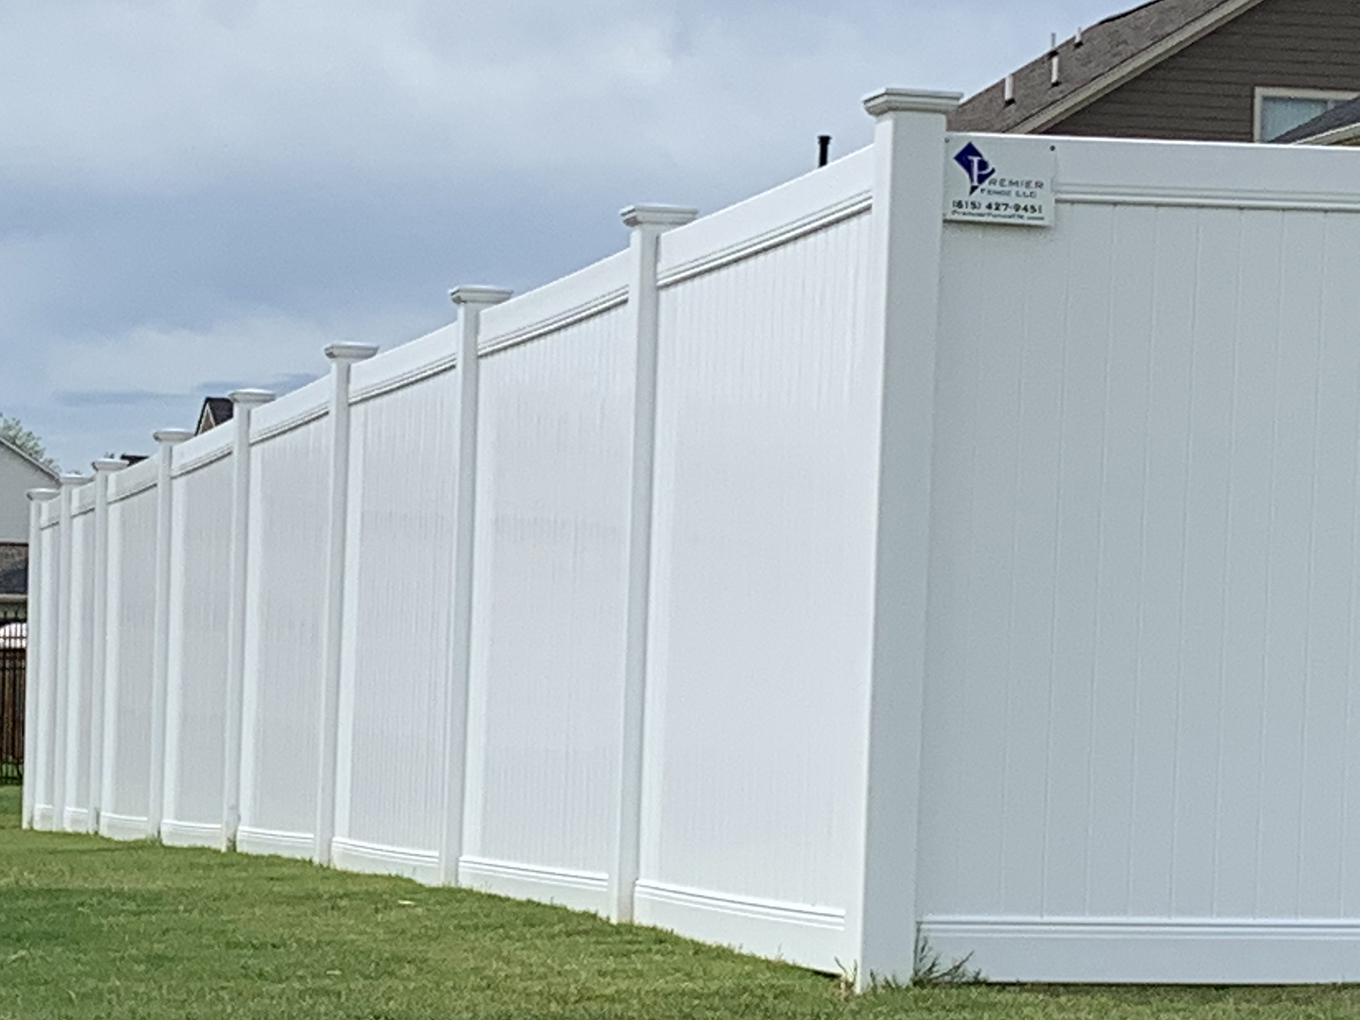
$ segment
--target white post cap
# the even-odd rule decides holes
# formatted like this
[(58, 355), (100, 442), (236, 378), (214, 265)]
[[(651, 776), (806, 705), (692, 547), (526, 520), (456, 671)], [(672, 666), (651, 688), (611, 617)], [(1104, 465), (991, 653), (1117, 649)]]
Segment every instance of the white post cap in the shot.
[(59, 495), (59, 490), (48, 488), (34, 488), (26, 491), (26, 496), (30, 501), (39, 502), (45, 502), (51, 500)]
[(682, 226), (691, 222), (698, 216), (698, 209), (668, 205), (643, 203), (631, 205), (620, 211), (620, 216), (624, 224), (631, 228), (652, 225), (667, 227)]
[(162, 445), (175, 445), (193, 437), (193, 432), (183, 429), (172, 428), (153, 431), (153, 440)]
[(71, 487), (83, 485), (91, 481), (90, 477), (75, 473), (63, 473), (59, 478), (59, 484), (64, 487)]
[(907, 112), (950, 114), (956, 110), (963, 98), (963, 93), (891, 88), (885, 88), (864, 98), (863, 105), (870, 115), (877, 117), (892, 113)]
[(258, 406), (275, 400), (277, 395), (270, 390), (247, 388), (233, 391), (228, 394), (228, 398), (235, 405)]
[(379, 348), (375, 345), (348, 342), (332, 343), (323, 349), (325, 356), (333, 362), (357, 362), (367, 360), (377, 354)]
[(514, 294), (512, 290), (483, 285), (463, 285), (449, 290), (449, 298), (455, 305), (486, 306), (499, 304), (509, 299)]
[(93, 461), (91, 466), (96, 473), (105, 473), (120, 470), (128, 466), (127, 462), (121, 459), (107, 458), (101, 458)]

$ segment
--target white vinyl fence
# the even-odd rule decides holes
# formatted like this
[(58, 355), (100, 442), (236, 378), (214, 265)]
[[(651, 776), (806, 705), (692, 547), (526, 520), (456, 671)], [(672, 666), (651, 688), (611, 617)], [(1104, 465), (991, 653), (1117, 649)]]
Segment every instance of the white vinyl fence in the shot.
[[(128, 469), (112, 461), (35, 498), (26, 825), (270, 853), (562, 903), (829, 970), (908, 977), (918, 945), (1003, 980), (1262, 982), (1360, 980), (1360, 152), (1303, 148), (947, 135), (948, 95), (888, 91), (867, 102), (878, 123), (870, 148), (705, 219), (668, 206), (627, 209), (628, 250), (517, 299), (487, 287), (457, 289), (458, 324), (382, 354), (353, 343), (330, 347), (331, 375), (283, 397), (242, 390), (232, 423), (196, 437), (165, 431), (156, 456)], [(1051, 227), (944, 222), (944, 189), (967, 143), (1051, 160), (1058, 204)]]

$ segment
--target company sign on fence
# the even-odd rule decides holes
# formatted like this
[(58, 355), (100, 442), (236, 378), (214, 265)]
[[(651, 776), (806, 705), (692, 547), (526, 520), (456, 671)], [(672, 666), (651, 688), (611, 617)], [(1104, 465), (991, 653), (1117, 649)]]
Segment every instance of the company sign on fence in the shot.
[(1342, 151), (947, 134), (952, 95), (887, 91), (866, 102), (876, 121), (873, 146), (768, 193), (701, 219), (673, 206), (627, 209), (628, 250), (518, 298), (485, 286), (456, 289), (458, 324), (389, 351), (333, 344), (328, 377), (283, 396), (239, 390), (233, 422), (194, 438), (163, 431), (155, 457), (129, 468), (108, 460), (33, 502), (24, 824), (268, 853), (563, 903), (826, 969), (907, 976), (919, 941), (1002, 980), (1271, 982), (1360, 980), (1360, 529), (1360, 154)]
[(1056, 145), (1044, 137), (1003, 138), (980, 136), (948, 136), (946, 140), (947, 164), (945, 170), (945, 218), (952, 221), (1032, 226), (1052, 226), (1054, 221)]

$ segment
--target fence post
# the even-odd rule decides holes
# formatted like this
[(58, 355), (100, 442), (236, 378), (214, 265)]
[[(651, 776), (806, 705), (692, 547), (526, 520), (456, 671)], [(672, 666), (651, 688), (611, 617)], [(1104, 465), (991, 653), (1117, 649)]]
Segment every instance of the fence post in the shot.
[(345, 576), (345, 548), (350, 450), (350, 379), (353, 364), (373, 357), (378, 351), (376, 346), (350, 343), (338, 343), (327, 346), (324, 352), (332, 367), (332, 391), (329, 418), (331, 429), (331, 452), (327, 549), (327, 583), (323, 629), (323, 664), (321, 696), (317, 813), (314, 836), (313, 860), (319, 864), (329, 864), (336, 816), (336, 784)]
[(227, 673), (225, 686), (222, 850), (234, 850), (240, 822), (240, 789), (243, 730), (243, 703), (246, 627), (248, 610), (246, 585), (248, 560), (250, 467), (250, 429), (253, 409), (275, 399), (275, 393), (260, 389), (240, 389), (228, 394), (233, 406), (232, 491), (229, 586)]
[(42, 624), (40, 607), (44, 597), (41, 562), (41, 514), (42, 504), (60, 495), (56, 489), (36, 488), (26, 491), (30, 506), (27, 595), (25, 634), (24, 757), (21, 794), (21, 825), (26, 829), (33, 827), (36, 808), (38, 727), (45, 724), (39, 712), (40, 674), (39, 645)]
[(67, 704), (70, 686), (69, 670), (70, 662), (72, 567), (72, 506), (74, 489), (89, 480), (82, 475), (64, 473), (60, 478), (60, 519), (58, 532), (56, 665), (52, 703), (53, 713), (47, 727), (50, 736), (48, 765), (49, 785), (53, 811), (52, 830), (59, 831), (66, 830), (66, 750), (68, 733)]
[(166, 429), (153, 432), (153, 438), (159, 446), (157, 501), (155, 600), (154, 608), (152, 702), (150, 733), (150, 765), (147, 828), (148, 836), (159, 837), (164, 808), (166, 740), (166, 711), (168, 684), (169, 632), (172, 539), (172, 472), (174, 447), (192, 437), (192, 432), (180, 429)]
[(102, 804), (102, 784), (104, 768), (103, 718), (104, 714), (107, 640), (108, 530), (108, 498), (109, 478), (112, 473), (127, 466), (126, 461), (115, 459), (97, 459), (92, 464), (95, 475), (93, 556), (93, 598), (92, 621), (90, 735), (88, 832), (99, 832), (99, 816)]
[(442, 762), (443, 789), (438, 876), (440, 884), (458, 884), (458, 861), (463, 843), (469, 677), (470, 672), (475, 506), (480, 317), (483, 310), (509, 299), (512, 291), (490, 287), (465, 285), (450, 291), (450, 298), (459, 309), (457, 370), (460, 382), (458, 479), (455, 500), (455, 526), (450, 613), (450, 648)]
[(631, 498), (628, 544), (628, 587), (626, 599), (626, 636), (622, 704), (617, 827), (609, 890), (610, 916), (618, 922), (632, 921), (634, 888), (639, 875), (640, 857), (642, 772), (644, 765), (643, 731), (645, 719), (647, 632), (648, 626), (659, 324), (658, 255), (659, 237), (665, 230), (691, 222), (698, 215), (695, 209), (658, 205), (633, 205), (621, 211), (621, 218), (630, 231), (630, 269), (627, 314), (636, 354), (632, 439)]
[(917, 835), (927, 620), (927, 592), (937, 337), (942, 234), (946, 118), (962, 98), (957, 94), (888, 89), (865, 98), (865, 109), (875, 118), (872, 226), (877, 255), (868, 298), (869, 325), (883, 356), (871, 670), (865, 768), (861, 789), (863, 847), (858, 894), (850, 909), (859, 947), (858, 980), (863, 985), (875, 977), (911, 979), (917, 934)]

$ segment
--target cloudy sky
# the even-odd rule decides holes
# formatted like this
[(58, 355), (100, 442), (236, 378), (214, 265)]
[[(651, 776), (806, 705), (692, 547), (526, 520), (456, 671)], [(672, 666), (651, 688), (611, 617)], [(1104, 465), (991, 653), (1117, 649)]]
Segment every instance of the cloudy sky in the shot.
[(153, 428), (192, 425), (202, 396), (249, 384), (287, 390), (325, 370), (320, 348), (336, 339), (395, 345), (453, 320), (446, 290), (457, 283), (486, 282), (526, 290), (619, 249), (627, 242), (616, 211), (632, 201), (672, 202), (710, 211), (809, 170), (819, 133), (832, 133), (836, 155), (867, 143), (871, 125), (858, 100), (884, 84), (974, 92), (1045, 49), (1051, 30), (1063, 36), (1128, 4), (1120, 0), (634, 0), (494, 0), (41, 0), (0, 0), (0, 409), (38, 431), (63, 467), (79, 469), (103, 453), (148, 451)]

